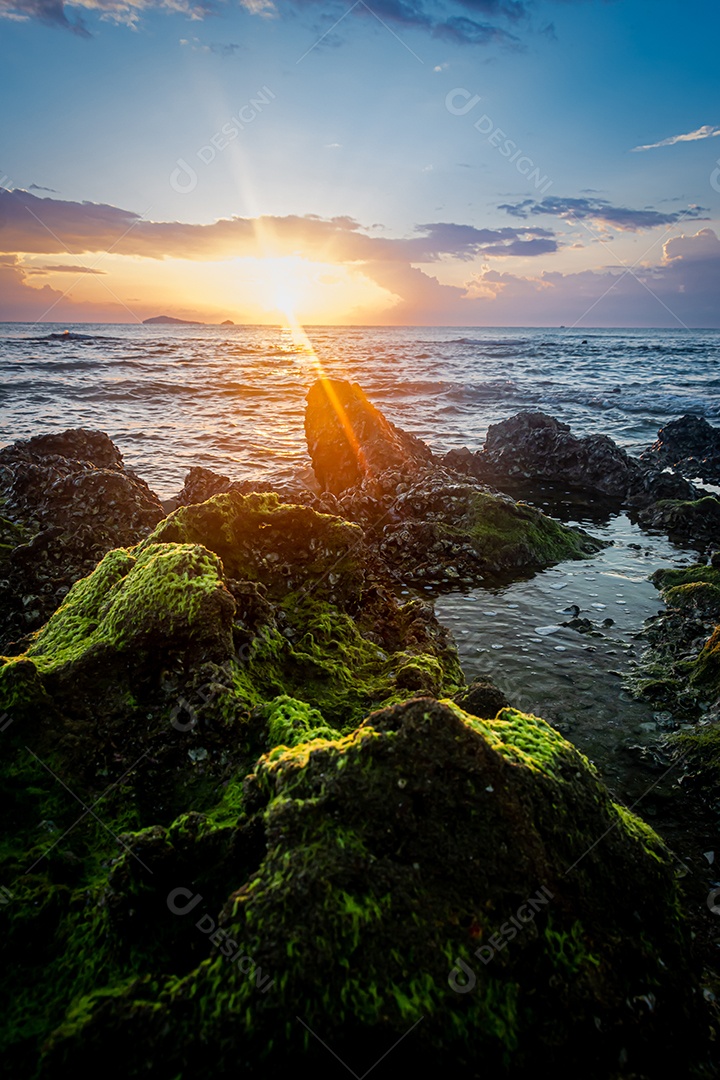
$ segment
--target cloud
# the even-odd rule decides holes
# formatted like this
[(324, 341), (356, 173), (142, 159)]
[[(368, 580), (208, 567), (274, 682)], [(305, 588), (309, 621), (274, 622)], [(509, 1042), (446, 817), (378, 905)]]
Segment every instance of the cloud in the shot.
[(170, 13), (178, 13), (194, 19), (200, 19), (215, 10), (212, 0), (68, 0), (0, 0), (0, 18), (7, 18), (16, 21), (33, 21), (68, 30), (84, 38), (92, 37), (81, 13), (71, 19), (67, 13), (68, 9), (81, 9), (117, 23), (135, 27), (144, 12), (151, 9), (163, 10)]
[(28, 276), (46, 276), (50, 273), (65, 273), (79, 275), (104, 275), (105, 271), (91, 267), (80, 265), (52, 264), (48, 264), (39, 266), (31, 265), (22, 267), (23, 272)]
[[(66, 202), (20, 191), (0, 193), (0, 256), (0, 319), (38, 319), (54, 304), (53, 319), (127, 321), (129, 313), (118, 306), (76, 304), (48, 286), (36, 289), (32, 284), (42, 272), (76, 273), (103, 268), (100, 256), (96, 266), (72, 266), (66, 258), (57, 267), (43, 259), (24, 268), (17, 255), (64, 255), (66, 246), (75, 254), (112, 252), (113, 256), (219, 261), (245, 257), (298, 256), (313, 261), (355, 268), (399, 299), (390, 311), (372, 312), (368, 320), (399, 324), (454, 325), (713, 326), (720, 326), (720, 239), (707, 227), (692, 235), (677, 235), (665, 241), (661, 263), (632, 269), (605, 268), (566, 274), (552, 270), (520, 274), (493, 268), (489, 261), (552, 255), (558, 244), (553, 230), (540, 227), (481, 228), (460, 223), (436, 222), (419, 224), (410, 236), (395, 238), (378, 235), (346, 215), (325, 220), (318, 215), (222, 219), (207, 225), (145, 221), (132, 212), (102, 204)], [(465, 286), (444, 284), (439, 278), (446, 264), (468, 263), (469, 276)]]
[(245, 47), (237, 43), (203, 43), (198, 37), (180, 39), (179, 44), (182, 46), (189, 46), (193, 52), (210, 53), (226, 57), (234, 56), (239, 51), (245, 51)]
[(545, 272), (536, 277), (526, 277), (487, 269), (469, 281), (466, 296), (476, 297), (482, 305), (488, 325), (544, 325), (621, 326), (716, 327), (720, 325), (717, 297), (720, 290), (720, 241), (712, 230), (704, 229), (694, 235), (675, 237), (665, 243), (662, 263), (658, 266), (627, 271), (587, 271), (571, 274)]
[[(348, 9), (339, 3), (334, 4), (339, 14), (370, 17), (401, 27), (426, 30), (435, 37), (461, 44), (517, 44), (517, 37), (503, 29), (498, 23), (518, 24), (527, 18), (529, 7), (525, 0), (448, 0), (451, 11), (443, 16), (430, 15), (418, 0), (362, 0)], [(135, 28), (145, 11), (156, 10), (179, 14), (198, 20), (231, 6), (229, 0), (0, 0), (0, 17), (24, 21), (32, 20), (71, 31), (82, 37), (92, 36), (80, 12), (72, 19), (68, 14), (68, 10), (94, 14), (104, 19)], [(240, 6), (253, 15), (261, 17), (278, 17), (280, 7), (305, 11), (320, 0), (284, 0), (280, 6), (272, 0), (239, 0)], [(235, 46), (210, 46), (202, 50), (226, 55), (235, 51)], [(465, 11), (468, 15), (452, 14), (452, 6)], [(182, 44), (190, 44), (191, 39), (183, 39)], [(336, 17), (333, 10), (327, 17)]]
[(502, 204), (498, 207), (516, 218), (527, 219), (532, 216), (543, 215), (554, 216), (567, 221), (590, 220), (621, 231), (638, 232), (658, 227), (676, 224), (684, 220), (710, 220), (699, 215), (706, 212), (705, 208), (693, 206), (677, 212), (669, 213), (647, 208), (640, 210), (613, 206), (605, 200), (594, 198), (548, 197), (540, 201), (528, 199), (516, 204)]
[[(167, 257), (214, 261), (243, 256), (283, 255), (299, 253), (312, 257), (328, 256), (342, 262), (385, 261), (428, 263), (450, 258), (469, 261), (478, 256), (533, 255), (557, 250), (552, 230), (529, 226), (492, 229), (445, 222), (418, 225), (413, 236), (395, 239), (368, 235), (352, 217), (321, 218), (316, 215), (220, 219), (208, 225), (146, 221), (135, 213), (105, 204), (73, 202), (35, 196), (19, 189), (12, 192), (0, 191), (0, 252), (50, 255), (104, 252), (158, 259)], [(537, 239), (546, 242), (542, 252), (538, 250)]]
[(432, 32), (434, 37), (460, 44), (487, 45), (495, 43), (500, 44), (518, 44), (519, 40), (516, 35), (510, 33), (499, 27), (486, 23), (481, 23), (463, 16), (454, 16), (442, 22), (433, 23)]
[(30, 184), (28, 190), (31, 191), (41, 191), (55, 194), (59, 194), (57, 190), (52, 188), (39, 185), (32, 183), (34, 184)]
[(670, 137), (657, 142), (645, 145), (640, 145), (632, 148), (632, 152), (640, 152), (667, 146), (671, 146), (683, 142), (691, 142), (705, 139), (720, 136), (720, 126), (708, 125), (704, 125), (699, 128), (691, 132)]

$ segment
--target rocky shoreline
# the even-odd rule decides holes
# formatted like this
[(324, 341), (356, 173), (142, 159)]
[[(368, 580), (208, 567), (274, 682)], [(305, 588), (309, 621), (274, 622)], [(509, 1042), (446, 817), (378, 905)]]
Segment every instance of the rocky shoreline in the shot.
[(438, 455), (384, 418), (356, 384), (324, 379), (308, 395), (305, 430), (317, 486), (259, 487), (196, 467), (175, 499), (162, 504), (103, 433), (80, 430), (33, 438), (0, 450), (0, 722), (7, 807), (3, 832), (4, 967), (12, 1002), (4, 1017), (3, 1061), (20, 1076), (53, 1078), (73, 1067), (174, 1078), (211, 1066), (212, 1075), (260, 1074), (298, 1061), (329, 1078), (340, 1068), (325, 1046), (362, 1075), (402, 1039), (402, 1046), (376, 1069), (461, 1066), (470, 1075), (524, 1076), (541, 1064), (561, 1075), (654, 1078), (672, 1065), (686, 1075), (714, 1076), (718, 987), (712, 905), (690, 887), (658, 834), (610, 795), (596, 768), (544, 720), (517, 711), (488, 679), (467, 686), (453, 640), (418, 591), (467, 589), (599, 553), (604, 543), (533, 506), (539, 493), (559, 511), (566, 501), (611, 512), (625, 511), (645, 529), (666, 532), (698, 550), (698, 565), (657, 576), (667, 607), (644, 631), (648, 651), (632, 676), (632, 690), (678, 720), (656, 751), (716, 825), (720, 777), (719, 498), (699, 485), (720, 480), (719, 433), (694, 416), (672, 422), (638, 459), (603, 436), (576, 438), (566, 424), (539, 413), (523, 413), (490, 428), (484, 448)]

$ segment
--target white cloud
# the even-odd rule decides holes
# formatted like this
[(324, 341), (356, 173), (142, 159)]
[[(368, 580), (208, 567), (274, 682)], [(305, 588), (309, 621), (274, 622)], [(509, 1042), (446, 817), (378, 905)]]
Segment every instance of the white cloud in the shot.
[(720, 126), (710, 125), (704, 125), (699, 128), (691, 132), (670, 137), (655, 143), (633, 147), (633, 152), (645, 151), (661, 147), (674, 145), (683, 142), (691, 142), (705, 139), (720, 136)]

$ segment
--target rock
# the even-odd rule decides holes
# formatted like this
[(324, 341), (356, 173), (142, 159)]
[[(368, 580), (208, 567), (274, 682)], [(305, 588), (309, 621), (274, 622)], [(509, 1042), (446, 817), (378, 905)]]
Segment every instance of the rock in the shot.
[[(537, 485), (542, 483), (545, 494), (564, 502), (570, 492), (595, 506), (599, 496), (617, 509), (626, 506), (644, 528), (668, 532), (699, 543), (705, 543), (717, 528), (714, 514), (706, 521), (709, 506), (701, 507), (699, 513), (678, 509), (675, 504), (697, 502), (706, 494), (682, 476), (665, 470), (663, 454), (646, 452), (640, 460), (630, 456), (606, 436), (596, 435), (577, 438), (568, 425), (542, 413), (523, 412), (489, 428), (484, 449), (473, 454), (466, 448), (449, 452), (442, 460), (445, 465), (513, 494), (526, 493), (531, 498), (537, 498)], [(687, 475), (700, 475), (695, 468)], [(673, 430), (670, 423), (662, 432)]]
[(314, 471), (321, 488), (337, 495), (364, 480), (372, 481), (375, 476), (389, 468), (411, 468), (432, 460), (432, 453), (421, 440), (395, 427), (369, 402), (359, 385), (340, 380), (320, 379), (310, 388), (305, 418), (305, 433)]
[(658, 433), (658, 440), (641, 455), (642, 461), (655, 462), (662, 466), (669, 466), (691, 479), (699, 478), (709, 483), (720, 484), (720, 429), (712, 427), (704, 418), (693, 414), (687, 414), (665, 425)]
[(215, 473), (207, 468), (197, 466), (190, 469), (185, 478), (183, 487), (174, 499), (178, 506), (182, 506), (203, 503), (215, 495), (230, 490), (231, 482), (227, 476)]
[[(89, 576), (72, 586), (59, 608), (19, 657), (0, 660), (0, 711), (35, 728), (50, 700), (56, 721), (45, 737), (64, 776), (86, 787), (99, 767), (108, 768), (116, 760), (129, 767), (152, 740), (153, 758), (139, 769), (137, 783), (147, 785), (147, 802), (167, 804), (172, 799), (158, 773), (161, 761), (174, 761), (179, 731), (203, 735), (203, 744), (216, 752), (232, 740), (235, 759), (263, 746), (262, 719), (247, 720), (254, 709), (283, 695), (313, 708), (327, 728), (356, 724), (377, 705), (406, 698), (409, 690), (420, 689), (436, 694), (454, 693), (464, 684), (454, 645), (426, 606), (416, 600), (401, 605), (387, 587), (382, 568), (366, 550), (359, 527), (303, 507), (282, 505), (276, 496), (230, 493), (176, 511), (136, 548), (110, 551)], [(174, 787), (180, 774), (177, 763), (168, 779)]]
[(638, 521), (644, 528), (658, 530), (696, 544), (704, 544), (715, 543), (720, 533), (720, 499), (709, 495), (701, 498), (687, 500), (665, 499), (651, 504), (637, 513)]
[(473, 680), (470, 685), (453, 699), (462, 710), (472, 716), (484, 719), (494, 718), (501, 710), (510, 704), (506, 697), (490, 678), (484, 677), (478, 677)]
[(667, 737), (667, 748), (673, 752), (675, 763), (681, 763), (687, 774), (683, 779), (683, 790), (693, 791), (715, 811), (720, 795), (720, 624), (720, 568), (699, 564), (691, 567), (657, 571), (651, 579), (661, 590), (669, 609), (645, 625), (644, 635), (650, 646), (633, 681), (633, 691), (651, 701), (669, 705), (673, 714), (696, 723), (683, 725), (685, 729)]
[(0, 498), (3, 503), (3, 518), (0, 522), (0, 647), (7, 649), (9, 643), (38, 628), (57, 606), (59, 596), (76, 580), (89, 572), (103, 555), (114, 548), (133, 544), (145, 537), (165, 514), (161, 503), (144, 482), (123, 465), (121, 452), (104, 433), (81, 429), (40, 436), (0, 449)]
[[(469, 478), (438, 464), (426, 446), (388, 423), (354, 384), (317, 382), (309, 393), (306, 420), (310, 451), (318, 480), (341, 494), (335, 499), (343, 516), (363, 526), (368, 542), (402, 580), (447, 587), (462, 581), (472, 583), (494, 575), (548, 565), (563, 559), (580, 558), (598, 551), (604, 545), (581, 530), (570, 529), (533, 508), (491, 490)], [(333, 402), (348, 402), (353, 421), (354, 452), (350, 454), (348, 436), (338, 420)]]
[(639, 471), (639, 464), (605, 435), (578, 437), (573, 435), (569, 426), (544, 413), (522, 412), (504, 421), (489, 426), (484, 449), (474, 454), (466, 450), (449, 452), (442, 461), (450, 467), (461, 470), (501, 489), (526, 490), (538, 481), (618, 500), (624, 498), (629, 486)]
[[(682, 921), (671, 857), (651, 829), (611, 800), (591, 765), (543, 721), (506, 708), (493, 720), (478, 720), (451, 706), (421, 699), (375, 713), (351, 736), (279, 748), (261, 758), (243, 786), (243, 818), (219, 827), (201, 815), (187, 815), (168, 827), (124, 836), (128, 848), (111, 871), (111, 902), (101, 907), (92, 891), (85, 900), (85, 921), (93, 918), (107, 959), (100, 985), (84, 972), (85, 997), (43, 1044), (43, 1078), (96, 1073), (110, 1054), (115, 1072), (129, 1078), (147, 1075), (148, 1060), (161, 1079), (207, 1071), (214, 1077), (281, 1075), (290, 1070), (329, 1078), (337, 1075), (338, 1057), (363, 1075), (392, 1047), (394, 1069), (424, 1075), (441, 1071), (450, 1059), (466, 1076), (518, 1077), (538, 1069), (560, 1076), (615, 1076), (620, 1059), (636, 1077), (687, 1071), (702, 1052), (687, 931)], [(80, 935), (69, 971), (78, 970), (89, 947)]]

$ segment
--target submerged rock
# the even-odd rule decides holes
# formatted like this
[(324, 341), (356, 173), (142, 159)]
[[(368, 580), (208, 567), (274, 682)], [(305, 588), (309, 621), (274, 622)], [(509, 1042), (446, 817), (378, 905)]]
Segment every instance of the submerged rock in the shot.
[(0, 528), (0, 649), (42, 625), (62, 600), (72, 583), (90, 572), (100, 558), (113, 548), (133, 544), (145, 537), (165, 514), (161, 503), (144, 482), (122, 465), (122, 454), (104, 433), (80, 429), (35, 437), (0, 449), (0, 497), (2, 513)]
[(660, 429), (657, 441), (641, 455), (642, 461), (655, 462), (662, 466), (669, 466), (691, 479), (698, 478), (709, 483), (720, 484), (720, 429), (712, 427), (704, 418), (693, 414), (687, 414)]
[(220, 827), (197, 815), (160, 832), (123, 837), (129, 848), (112, 871), (113, 892), (96, 887), (86, 901), (105, 959), (102, 988), (85, 979), (85, 989), (45, 1044), (41, 1074), (46, 1079), (98, 1069), (109, 1059), (124, 1077), (155, 1076), (266, 1076), (300, 1068), (323, 1078), (337, 1075), (338, 1057), (361, 1076), (394, 1047), (391, 1072), (446, 1068), (449, 1059), (468, 1076), (523, 1076), (540, 1067), (561, 1075), (657, 1075), (671, 1067), (686, 1070), (703, 1047), (695, 1021), (687, 932), (678, 914), (676, 886), (668, 853), (652, 830), (611, 800), (591, 765), (543, 721), (506, 708), (495, 720), (478, 720), (449, 704), (422, 699), (375, 713), (350, 736), (279, 747), (260, 759), (245, 784), (241, 817)]

